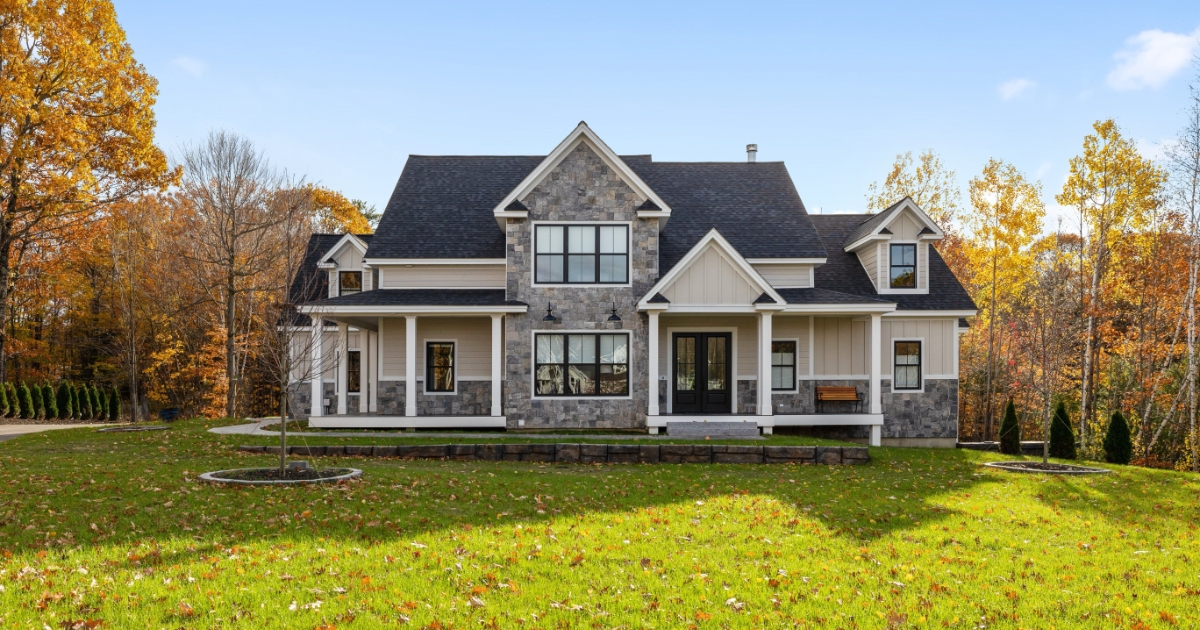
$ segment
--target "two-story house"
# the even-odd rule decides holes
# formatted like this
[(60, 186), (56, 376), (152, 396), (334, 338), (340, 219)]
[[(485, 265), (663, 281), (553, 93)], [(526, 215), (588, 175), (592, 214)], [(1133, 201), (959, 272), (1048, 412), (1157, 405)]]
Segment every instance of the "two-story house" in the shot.
[(952, 446), (957, 434), (959, 337), (977, 308), (934, 248), (943, 230), (908, 198), (875, 215), (809, 215), (783, 163), (757, 161), (751, 144), (746, 162), (656, 162), (648, 155), (617, 155), (583, 122), (546, 156), (409, 156), (374, 236), (320, 235), (312, 239), (305, 277), (318, 277), (323, 298), (300, 306), (317, 343), (308, 344), (300, 363), (322, 373), (293, 385), (293, 401), (314, 427), (486, 427), (516, 429), (584, 428), (641, 429), (656, 433), (670, 422), (739, 421), (755, 423), (765, 433), (784, 426), (814, 427), (814, 432), (892, 444)]

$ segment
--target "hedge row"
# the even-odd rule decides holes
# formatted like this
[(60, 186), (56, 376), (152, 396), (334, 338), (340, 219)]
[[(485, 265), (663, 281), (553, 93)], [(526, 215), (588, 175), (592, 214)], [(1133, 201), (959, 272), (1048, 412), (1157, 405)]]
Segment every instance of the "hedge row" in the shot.
[(75, 420), (115, 421), (121, 418), (121, 398), (116, 387), (100, 388), (95, 385), (76, 385), (63, 381), (55, 388), (48, 384), (34, 385), (7, 383), (0, 385), (0, 417), (19, 419), (52, 419)]

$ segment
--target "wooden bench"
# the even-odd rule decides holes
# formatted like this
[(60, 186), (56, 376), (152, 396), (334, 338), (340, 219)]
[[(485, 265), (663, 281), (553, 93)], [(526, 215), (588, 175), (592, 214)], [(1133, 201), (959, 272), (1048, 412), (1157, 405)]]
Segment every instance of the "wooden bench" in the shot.
[(823, 403), (830, 402), (845, 402), (854, 403), (855, 411), (859, 411), (863, 399), (854, 386), (818, 386), (816, 389), (818, 413)]

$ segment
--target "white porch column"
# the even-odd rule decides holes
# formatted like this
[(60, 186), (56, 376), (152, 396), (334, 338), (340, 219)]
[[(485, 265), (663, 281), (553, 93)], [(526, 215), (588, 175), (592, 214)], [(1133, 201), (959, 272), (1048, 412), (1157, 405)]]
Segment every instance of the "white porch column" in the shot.
[(659, 402), (659, 318), (659, 310), (648, 310), (648, 337), (647, 341), (648, 357), (648, 416), (656, 416), (660, 415)]
[(347, 414), (348, 405), (347, 404), (348, 396), (347, 392), (348, 384), (348, 324), (339, 322), (338, 327), (337, 358), (337, 414), (342, 415)]
[(311, 396), (310, 417), (319, 417), (323, 415), (323, 375), (324, 371), (323, 350), (323, 332), (324, 322), (320, 317), (312, 316), (312, 346), (310, 350)]
[(371, 414), (377, 412), (377, 404), (378, 400), (377, 391), (378, 387), (377, 370), (377, 365), (379, 361), (379, 354), (376, 342), (379, 332), (377, 331), (363, 331), (366, 335), (366, 339), (361, 343), (363, 350), (368, 356), (368, 360), (366, 365), (369, 394), (368, 410)]
[(405, 319), (405, 358), (406, 362), (405, 381), (406, 396), (405, 401), (405, 415), (411, 417), (416, 416), (417, 405), (416, 403), (417, 389), (416, 385), (417, 357), (418, 350), (417, 345), (417, 317), (409, 314)]
[[(871, 314), (870, 346), (871, 350), (870, 367), (870, 390), (869, 413), (874, 414), (881, 414), (881, 356), (882, 352), (881, 323), (881, 314)], [(870, 446), (881, 446), (881, 426), (871, 425)]]
[(757, 411), (758, 415), (773, 416), (773, 410), (771, 394), (772, 387), (771, 374), (772, 312), (760, 312), (759, 338), (760, 344), (759, 351)]
[(491, 416), (497, 417), (502, 415), (502, 385), (503, 363), (502, 334), (502, 325), (503, 319), (502, 315), (492, 314), (491, 320)]

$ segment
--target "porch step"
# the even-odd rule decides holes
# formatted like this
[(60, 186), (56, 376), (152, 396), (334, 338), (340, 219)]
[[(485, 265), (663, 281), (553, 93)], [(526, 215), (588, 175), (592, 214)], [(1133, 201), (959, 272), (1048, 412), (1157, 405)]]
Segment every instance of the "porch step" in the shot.
[(706, 438), (717, 439), (727, 438), (731, 439), (750, 438), (757, 438), (759, 434), (758, 424), (754, 422), (726, 422), (720, 421), (714, 422), (700, 421), (678, 422), (667, 421), (666, 426), (668, 436), (690, 439), (702, 439)]

